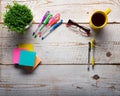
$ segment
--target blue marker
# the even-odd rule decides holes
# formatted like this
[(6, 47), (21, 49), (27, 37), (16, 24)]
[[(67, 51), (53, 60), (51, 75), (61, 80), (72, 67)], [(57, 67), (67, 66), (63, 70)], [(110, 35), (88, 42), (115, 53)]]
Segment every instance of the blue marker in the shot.
[(44, 36), (41, 38), (43, 40), (44, 39), (57, 28), (63, 23), (63, 20), (62, 20), (58, 23), (54, 24), (50, 31)]

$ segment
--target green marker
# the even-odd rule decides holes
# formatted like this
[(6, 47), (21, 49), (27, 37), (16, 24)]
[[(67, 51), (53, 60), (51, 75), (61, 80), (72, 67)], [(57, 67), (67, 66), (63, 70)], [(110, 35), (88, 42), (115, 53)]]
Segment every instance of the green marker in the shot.
[(36, 38), (38, 34), (48, 23), (50, 19), (53, 15), (51, 14), (50, 13), (44, 21), (42, 25), (38, 30), (36, 33), (35, 38)]
[(49, 14), (43, 23), (43, 24), (39, 31), (41, 31), (43, 29), (45, 25), (47, 25), (50, 19), (53, 15), (51, 14)]

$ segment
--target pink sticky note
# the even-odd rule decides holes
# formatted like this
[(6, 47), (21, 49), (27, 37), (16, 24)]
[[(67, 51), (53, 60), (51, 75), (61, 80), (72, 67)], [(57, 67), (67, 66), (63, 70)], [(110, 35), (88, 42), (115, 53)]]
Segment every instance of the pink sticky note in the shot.
[(18, 48), (14, 48), (13, 57), (13, 62), (14, 64), (18, 64), (19, 63), (20, 53), (20, 49)]
[(13, 57), (13, 62), (14, 64), (18, 64), (19, 63), (20, 55), (20, 51), (23, 50), (27, 50), (23, 48), (24, 49), (14, 48)]

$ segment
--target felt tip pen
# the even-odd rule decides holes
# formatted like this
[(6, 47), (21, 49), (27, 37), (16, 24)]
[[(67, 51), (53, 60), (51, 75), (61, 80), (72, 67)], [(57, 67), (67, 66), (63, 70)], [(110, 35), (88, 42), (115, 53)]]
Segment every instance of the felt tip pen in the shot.
[(53, 31), (63, 23), (63, 20), (62, 20), (58, 23), (54, 24), (50, 31), (51, 33)]
[(43, 36), (47, 31), (47, 30), (51, 29), (49, 28), (51, 27), (55, 24), (60, 20), (60, 13), (57, 13), (55, 16), (50, 19), (48, 23), (40, 33), (39, 31), (39, 36), (40, 38), (42, 34)]
[(51, 33), (63, 23), (63, 20), (62, 20), (58, 23), (54, 24), (50, 31), (44, 36), (41, 38), (43, 40)]
[(35, 31), (34, 33), (33, 31), (33, 35), (35, 35), (35, 34), (44, 21), (50, 13), (50, 11), (47, 11), (44, 15), (42, 19), (37, 28)]
[(51, 14), (50, 13), (44, 21), (42, 25), (40, 26), (42, 27), (39, 27), (38, 31), (36, 32), (35, 39), (39, 33), (39, 31), (41, 31), (48, 23), (50, 19), (53, 15)]

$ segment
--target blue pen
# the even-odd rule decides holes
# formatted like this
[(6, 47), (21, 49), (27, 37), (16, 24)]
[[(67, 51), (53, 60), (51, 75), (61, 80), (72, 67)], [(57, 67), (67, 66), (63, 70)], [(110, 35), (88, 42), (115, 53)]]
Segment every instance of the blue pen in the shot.
[(63, 23), (63, 20), (62, 20), (58, 23), (54, 24), (50, 31), (44, 36), (41, 38), (43, 40), (44, 39), (57, 28)]

